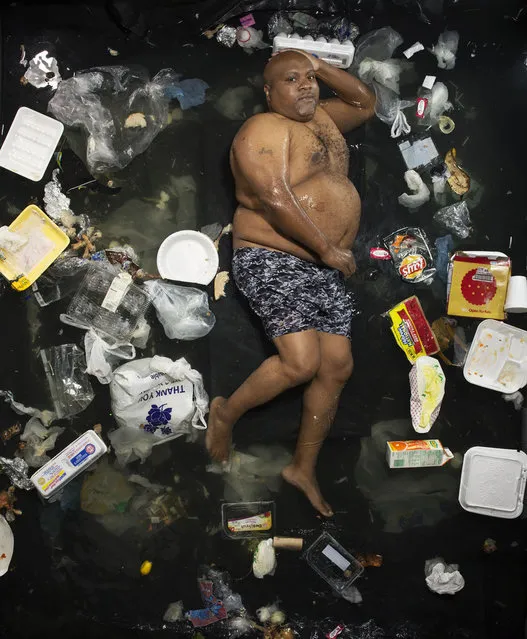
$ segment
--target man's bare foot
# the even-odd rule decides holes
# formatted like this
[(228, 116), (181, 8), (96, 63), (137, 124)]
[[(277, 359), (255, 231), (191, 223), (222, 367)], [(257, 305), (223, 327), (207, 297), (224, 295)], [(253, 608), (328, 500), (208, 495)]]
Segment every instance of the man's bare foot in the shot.
[(333, 512), (330, 506), (323, 498), (319, 488), (318, 483), (315, 477), (306, 474), (292, 463), (283, 469), (282, 475), (285, 480), (303, 492), (316, 510), (326, 517), (333, 517)]
[(232, 425), (225, 421), (222, 416), (222, 408), (227, 400), (222, 397), (217, 397), (210, 403), (210, 408), (206, 438), (206, 447), (211, 457), (218, 461), (224, 461), (228, 460), (230, 454), (232, 430)]

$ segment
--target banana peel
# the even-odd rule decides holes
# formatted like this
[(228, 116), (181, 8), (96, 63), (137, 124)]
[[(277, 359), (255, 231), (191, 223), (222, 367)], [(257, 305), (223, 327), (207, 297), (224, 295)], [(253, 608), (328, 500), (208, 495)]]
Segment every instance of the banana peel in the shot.
[(445, 157), (445, 163), (450, 173), (450, 177), (447, 178), (448, 183), (454, 192), (459, 195), (463, 195), (469, 191), (470, 187), (470, 178), (467, 173), (462, 170), (457, 163), (457, 153), (455, 148), (451, 148), (447, 153)]

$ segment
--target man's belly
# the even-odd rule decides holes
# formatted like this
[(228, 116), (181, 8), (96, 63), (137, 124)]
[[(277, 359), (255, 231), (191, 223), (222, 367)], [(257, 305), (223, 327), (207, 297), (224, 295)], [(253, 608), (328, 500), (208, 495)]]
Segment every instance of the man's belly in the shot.
[[(361, 204), (359, 196), (353, 184), (344, 175), (319, 173), (293, 188), (295, 194), (305, 212), (328, 238), (332, 243), (342, 248), (351, 248), (359, 228)], [(289, 252), (302, 258), (312, 260), (317, 259), (308, 250), (283, 235), (271, 223), (263, 211), (256, 211), (240, 206), (237, 210), (233, 225), (234, 247), (254, 244)]]

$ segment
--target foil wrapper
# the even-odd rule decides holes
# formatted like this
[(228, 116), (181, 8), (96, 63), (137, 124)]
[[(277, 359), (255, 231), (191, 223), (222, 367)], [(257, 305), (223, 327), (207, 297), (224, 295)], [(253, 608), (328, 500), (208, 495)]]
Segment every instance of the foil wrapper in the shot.
[(52, 173), (52, 180), (46, 184), (44, 188), (44, 206), (46, 214), (56, 222), (61, 222), (63, 213), (70, 211), (70, 199), (62, 192), (61, 185), (58, 179), (58, 175), (59, 169), (55, 169)]
[(29, 65), (27, 70), (23, 76), (26, 82), (37, 88), (51, 87), (55, 91), (62, 79), (59, 70), (56, 58), (49, 56), (47, 50), (43, 50), (36, 55), (29, 61)]
[(230, 48), (233, 46), (236, 41), (236, 28), (229, 26), (223, 26), (216, 34), (216, 40), (221, 44)]
[(21, 458), (16, 458), (12, 459), (0, 457), (0, 472), (6, 475), (9, 479), (12, 485), (20, 489), (30, 490), (34, 487), (28, 476), (28, 464)]

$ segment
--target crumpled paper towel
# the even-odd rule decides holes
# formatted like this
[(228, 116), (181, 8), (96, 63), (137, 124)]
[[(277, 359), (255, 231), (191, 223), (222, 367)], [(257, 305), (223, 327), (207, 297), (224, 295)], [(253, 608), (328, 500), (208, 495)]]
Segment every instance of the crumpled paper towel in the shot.
[(273, 575), (276, 568), (276, 557), (272, 538), (260, 542), (253, 558), (253, 570), (254, 576), (260, 579), (267, 575)]
[(425, 561), (425, 571), (426, 583), (430, 590), (438, 594), (454, 594), (458, 592), (464, 587), (465, 583), (464, 579), (458, 569), (460, 567), (456, 564), (446, 564), (445, 560), (441, 557), (437, 557)]

